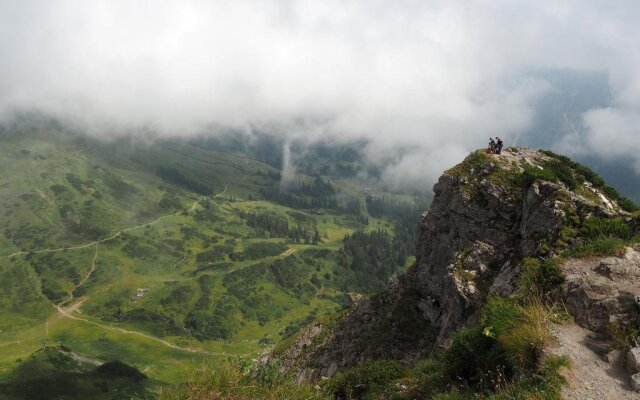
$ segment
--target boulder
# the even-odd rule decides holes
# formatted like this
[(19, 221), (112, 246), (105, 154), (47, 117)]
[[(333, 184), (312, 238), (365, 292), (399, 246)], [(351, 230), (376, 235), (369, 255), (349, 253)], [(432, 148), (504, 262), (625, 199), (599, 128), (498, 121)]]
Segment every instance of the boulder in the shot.
[(627, 368), (630, 373), (640, 373), (640, 347), (634, 347), (629, 350), (627, 354)]
[(606, 354), (606, 361), (615, 368), (617, 368), (623, 365), (624, 358), (624, 354), (622, 350), (615, 349)]
[(630, 379), (631, 379), (631, 383), (634, 390), (639, 391), (640, 391), (640, 373), (635, 373), (637, 374), (632, 375)]

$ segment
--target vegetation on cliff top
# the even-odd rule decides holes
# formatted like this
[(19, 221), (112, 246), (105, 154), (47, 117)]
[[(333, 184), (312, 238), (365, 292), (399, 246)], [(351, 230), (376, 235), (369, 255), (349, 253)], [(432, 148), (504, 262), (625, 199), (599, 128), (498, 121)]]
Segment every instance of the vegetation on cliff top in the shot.
[[(607, 185), (605, 181), (599, 175), (589, 168), (566, 157), (547, 150), (541, 150), (536, 153), (528, 149), (512, 148), (507, 148), (502, 153), (508, 157), (487, 155), (484, 150), (478, 150), (472, 153), (461, 163), (446, 172), (451, 175), (471, 179), (477, 178), (483, 169), (489, 173), (487, 177), (496, 183), (509, 189), (526, 189), (536, 181), (545, 181), (555, 183), (561, 183), (569, 189), (585, 195), (597, 201), (603, 201), (597, 197), (599, 192), (606, 196), (610, 201), (614, 201), (622, 209), (628, 212), (638, 211), (638, 206), (630, 199), (622, 195), (615, 189)], [(584, 184), (589, 184), (591, 193), (585, 193)], [(531, 156), (520, 154), (526, 152)]]

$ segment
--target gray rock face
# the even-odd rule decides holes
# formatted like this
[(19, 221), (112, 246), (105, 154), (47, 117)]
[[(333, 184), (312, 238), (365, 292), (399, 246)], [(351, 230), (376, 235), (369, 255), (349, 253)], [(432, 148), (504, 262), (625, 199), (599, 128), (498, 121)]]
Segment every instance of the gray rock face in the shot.
[(534, 254), (542, 242), (546, 239), (555, 237), (565, 215), (564, 211), (557, 207), (559, 205), (550, 199), (561, 190), (561, 186), (547, 182), (539, 182), (541, 183), (532, 185), (526, 193), (523, 203), (522, 210), (522, 220), (520, 226), (519, 232), (522, 237), (522, 250), (524, 254)]
[(612, 365), (616, 367), (619, 367), (623, 365), (624, 358), (624, 354), (622, 350), (619, 350), (615, 349), (606, 354), (606, 358), (607, 362)]
[[(555, 243), (566, 216), (565, 209), (597, 210), (599, 206), (567, 191), (561, 184), (537, 181), (526, 190), (508, 180), (501, 181), (493, 175), (497, 170), (513, 168), (513, 173), (519, 173), (517, 165), (534, 164), (546, 158), (544, 154), (520, 148), (481, 165), (464, 164), (445, 173), (434, 187), (435, 196), (428, 212), (424, 213), (417, 227), (416, 262), (401, 278), (381, 294), (363, 301), (347, 314), (321, 344), (310, 350), (302, 363), (296, 363), (294, 368), (306, 368), (311, 379), (325, 376), (367, 360), (382, 358), (402, 360), (407, 363), (430, 354), (436, 349), (447, 344), (452, 333), (477, 320), (484, 301), (489, 294), (510, 295), (516, 290), (522, 257), (548, 255), (549, 245)], [(603, 323), (605, 312), (616, 305), (605, 302), (597, 307), (605, 309), (588, 318)]]
[(584, 259), (571, 259), (561, 266), (566, 275), (566, 281), (563, 291), (564, 302), (567, 308), (581, 326), (597, 332), (606, 332), (610, 324), (614, 322), (624, 325), (638, 324), (638, 305), (635, 298), (640, 295), (640, 253), (633, 249), (628, 248), (624, 257), (618, 258), (613, 257)]
[(640, 373), (640, 347), (636, 347), (630, 349), (627, 354), (627, 368), (631, 374)]
[(639, 391), (640, 391), (640, 373), (636, 373), (631, 376), (631, 383), (634, 390)]

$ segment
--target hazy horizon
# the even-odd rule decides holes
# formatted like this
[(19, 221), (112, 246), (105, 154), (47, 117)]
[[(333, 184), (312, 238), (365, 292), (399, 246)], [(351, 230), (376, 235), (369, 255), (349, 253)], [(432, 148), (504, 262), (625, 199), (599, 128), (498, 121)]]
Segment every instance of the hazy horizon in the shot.
[(137, 132), (164, 137), (187, 137), (230, 129), (246, 132), (263, 131), (298, 139), (367, 140), (366, 154), (372, 163), (388, 154), (391, 147), (407, 149), (382, 174), (388, 182), (431, 184), (443, 170), (488, 141), (489, 136), (504, 136), (506, 143), (550, 147), (580, 158), (627, 164), (637, 175), (640, 171), (640, 107), (639, 5), (631, 0), (604, 5), (594, 1), (571, 1), (560, 4), (551, 1), (355, 2), (268, 1), (206, 2), (188, 1), (88, 3), (84, 2), (0, 1), (0, 50), (4, 56), (0, 69), (0, 121), (10, 123), (16, 114), (34, 112), (52, 116), (96, 136)]

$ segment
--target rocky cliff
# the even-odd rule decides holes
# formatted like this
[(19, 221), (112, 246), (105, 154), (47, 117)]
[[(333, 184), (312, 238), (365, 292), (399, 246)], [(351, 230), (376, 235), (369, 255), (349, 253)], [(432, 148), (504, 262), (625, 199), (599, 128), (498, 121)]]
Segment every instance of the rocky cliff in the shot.
[[(434, 199), (429, 210), (423, 214), (417, 227), (416, 262), (406, 273), (381, 293), (355, 303), (353, 307), (330, 323), (317, 322), (300, 334), (291, 345), (276, 352), (285, 365), (298, 372), (300, 379), (315, 379), (372, 359), (397, 359), (407, 364), (434, 353), (439, 347), (446, 347), (453, 333), (477, 321), (486, 299), (491, 295), (508, 296), (519, 290), (519, 282), (524, 263), (533, 258), (543, 260), (587, 246), (587, 239), (581, 236), (586, 220), (615, 220), (632, 229), (635, 220), (623, 208), (628, 204), (588, 169), (552, 153), (510, 147), (500, 155), (488, 155), (481, 151), (474, 152), (460, 164), (445, 172), (434, 187)], [(589, 328), (602, 330), (612, 315), (629, 316), (636, 290), (629, 287), (608, 293), (617, 300), (593, 299), (584, 293), (591, 291), (589, 280), (569, 276), (564, 292), (569, 310)], [(611, 275), (629, 273), (629, 265), (609, 259), (600, 269)], [(629, 253), (628, 260), (636, 256)]]

